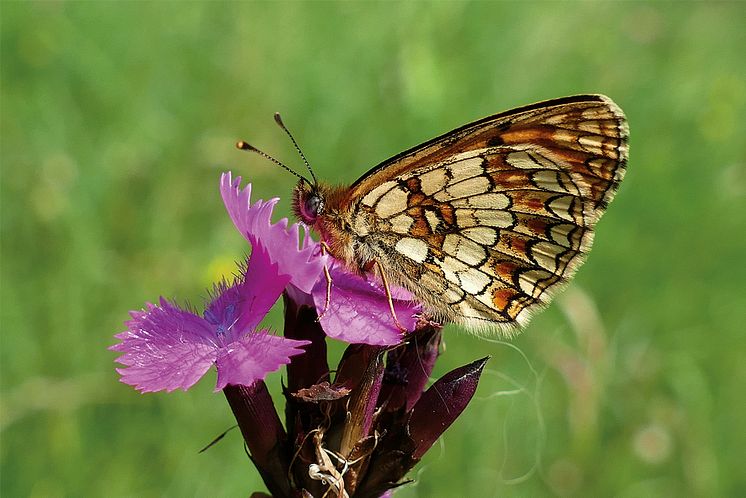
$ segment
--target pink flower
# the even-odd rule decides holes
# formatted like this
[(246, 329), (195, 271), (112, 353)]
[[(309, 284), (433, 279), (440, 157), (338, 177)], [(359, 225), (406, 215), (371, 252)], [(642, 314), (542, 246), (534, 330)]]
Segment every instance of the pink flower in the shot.
[(218, 373), (216, 391), (229, 384), (248, 385), (289, 363), (290, 357), (304, 352), (299, 348), (310, 342), (278, 337), (256, 327), (288, 285), (309, 293), (320, 276), (327, 258), (319, 255), (319, 246), (313, 242), (305, 231), (302, 237), (298, 223), (288, 227), (287, 218), (272, 225), (270, 218), (277, 199), (266, 201), (258, 200), (252, 205), (250, 200), (251, 186), (239, 190), (240, 178), (232, 179), (229, 172), (221, 177), (221, 191), (227, 209), (237, 228), (252, 245), (252, 254), (241, 276), (230, 284), (223, 282), (215, 286), (212, 299), (201, 316), (191, 310), (181, 308), (161, 297), (158, 305), (147, 303), (145, 310), (131, 312), (132, 319), (126, 322), (127, 330), (115, 336), (121, 341), (110, 349), (125, 353), (116, 360), (126, 367), (118, 369), (122, 381), (143, 392), (190, 388), (214, 363)]
[(277, 264), (271, 262), (267, 251), (260, 245), (256, 245), (242, 275), (230, 285), (224, 282), (215, 286), (212, 299), (201, 316), (190, 310), (182, 309), (162, 297), (158, 305), (147, 303), (145, 310), (131, 312), (132, 319), (126, 322), (127, 330), (115, 336), (122, 341), (109, 349), (125, 353), (116, 360), (126, 367), (117, 369), (122, 382), (133, 386), (141, 392), (170, 391), (178, 388), (186, 390), (196, 383), (214, 363), (218, 374), (215, 391), (221, 390), (227, 385), (249, 385), (290, 362), (290, 357), (302, 353), (301, 347), (310, 342), (279, 337), (257, 327), (290, 280), (290, 276), (279, 273)]
[[(290, 362), (290, 357), (302, 353), (309, 341), (278, 337), (256, 327), (285, 289), (291, 298), (314, 304), (319, 313), (323, 311), (321, 323), (327, 336), (348, 342), (375, 345), (394, 345), (402, 341), (402, 334), (391, 315), (384, 289), (372, 280), (351, 273), (321, 254), (321, 246), (311, 239), (306, 228), (297, 223), (289, 225), (286, 217), (273, 224), (270, 217), (278, 199), (251, 201), (251, 184), (241, 189), (241, 178), (226, 173), (221, 176), (221, 194), (228, 212), (237, 229), (252, 244), (252, 254), (240, 276), (233, 283), (221, 282), (214, 287), (212, 299), (201, 316), (192, 310), (182, 308), (162, 297), (158, 304), (147, 303), (145, 309), (131, 312), (132, 319), (126, 322), (127, 330), (116, 335), (120, 342), (110, 348), (123, 354), (116, 360), (125, 367), (118, 369), (122, 381), (143, 392), (191, 388), (214, 364), (218, 373), (216, 391), (228, 385), (249, 385)], [(404, 289), (392, 288), (393, 303), (399, 322), (409, 330), (414, 330), (420, 307), (412, 302), (412, 296)], [(330, 265), (332, 288), (327, 310), (326, 280), (323, 275), (324, 265)]]
[[(416, 318), (422, 309), (403, 288), (390, 288), (392, 301), (399, 323), (413, 332), (400, 347), (386, 348), (404, 339), (390, 310), (387, 294), (374, 277), (356, 275), (321, 253), (321, 246), (310, 239), (306, 228), (283, 219), (272, 225), (271, 216), (276, 200), (250, 202), (251, 184), (241, 190), (240, 180), (227, 173), (221, 177), (221, 194), (233, 222), (252, 247), (251, 255), (234, 281), (216, 283), (202, 315), (162, 298), (155, 304), (147, 303), (143, 310), (130, 312), (132, 318), (125, 323), (127, 330), (116, 335), (120, 342), (110, 348), (123, 354), (119, 357), (121, 381), (143, 392), (191, 388), (214, 364), (217, 371), (216, 391), (222, 389), (236, 418), (251, 457), (272, 496), (293, 496), (312, 489), (316, 497), (323, 494), (388, 497), (415, 464), (468, 405), (475, 392), (486, 358), (452, 371), (424, 390), (440, 351), (441, 327)], [(285, 428), (263, 378), (287, 364)], [(282, 293), (285, 297), (285, 337), (273, 335), (258, 326)], [(326, 336), (350, 342), (332, 378), (327, 357)], [(331, 294), (323, 270), (326, 265), (331, 276)], [(330, 444), (340, 449), (334, 455), (326, 449)], [(320, 323), (316, 312), (323, 311)]]

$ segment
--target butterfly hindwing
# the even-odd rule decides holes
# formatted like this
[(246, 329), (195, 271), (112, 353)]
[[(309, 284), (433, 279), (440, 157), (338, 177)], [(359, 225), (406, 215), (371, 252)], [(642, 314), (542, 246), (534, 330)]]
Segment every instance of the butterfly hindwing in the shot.
[(346, 198), (352, 229), (393, 279), (416, 293), (439, 317), (476, 328), (500, 328), (504, 331), (527, 321), (530, 312), (548, 302), (552, 294), (567, 282), (590, 249), (593, 227), (612, 198), (623, 176), (627, 155), (627, 125), (621, 110), (604, 96), (578, 96), (538, 104), (484, 119), (437, 138), (379, 165), (353, 185)]

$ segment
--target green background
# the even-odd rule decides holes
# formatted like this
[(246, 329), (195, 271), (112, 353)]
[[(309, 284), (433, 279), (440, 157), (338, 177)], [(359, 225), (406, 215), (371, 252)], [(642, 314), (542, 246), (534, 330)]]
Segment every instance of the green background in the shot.
[[(493, 355), (473, 403), (412, 474), (417, 481), (398, 492), (397, 497), (582, 496), (744, 496), (746, 492), (745, 328), (746, 106), (744, 3), (208, 3), (2, 2), (2, 343), (1, 496), (244, 496), (263, 487), (235, 432), (205, 454), (196, 451), (233, 423), (225, 398), (213, 393), (214, 373), (187, 393), (141, 395), (118, 382), (110, 347), (129, 311), (162, 294), (200, 304), (207, 286), (249, 250), (225, 213), (218, 192), (219, 173), (229, 169), (251, 180), (259, 197), (283, 197), (276, 216), (287, 215), (293, 178), (267, 161), (232, 148), (241, 137), (299, 168), (301, 163), (271, 116), (280, 110), (321, 178), (348, 183), (388, 156), (476, 118), (543, 99), (588, 92), (609, 94), (627, 113), (631, 129), (629, 170), (616, 199), (599, 225), (594, 250), (569, 290), (509, 345), (487, 341), (449, 327), (436, 375), (487, 354)], [(267, 382), (277, 394), (281, 377), (274, 373)], [(277, 309), (268, 321), (279, 328)]]

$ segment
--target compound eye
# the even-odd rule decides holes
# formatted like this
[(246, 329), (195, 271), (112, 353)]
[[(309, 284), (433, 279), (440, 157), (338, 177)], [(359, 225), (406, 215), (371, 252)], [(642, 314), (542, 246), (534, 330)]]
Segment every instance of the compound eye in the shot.
[(315, 218), (320, 215), (323, 209), (323, 199), (318, 195), (314, 194), (307, 198), (305, 205), (305, 209), (308, 214)]

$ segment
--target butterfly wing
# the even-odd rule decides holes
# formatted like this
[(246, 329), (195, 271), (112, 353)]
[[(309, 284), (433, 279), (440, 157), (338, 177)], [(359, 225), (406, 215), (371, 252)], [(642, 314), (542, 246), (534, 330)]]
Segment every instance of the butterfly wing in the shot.
[(390, 277), (419, 296), (438, 317), (473, 328), (511, 330), (527, 321), (531, 312), (548, 303), (552, 294), (563, 286), (582, 263), (591, 245), (595, 224), (611, 200), (624, 174), (627, 157), (628, 128), (622, 111), (607, 96), (583, 95), (543, 102), (476, 121), (405, 152), (373, 168), (352, 186), (344, 200), (351, 219), (350, 227), (365, 252), (380, 261)]

